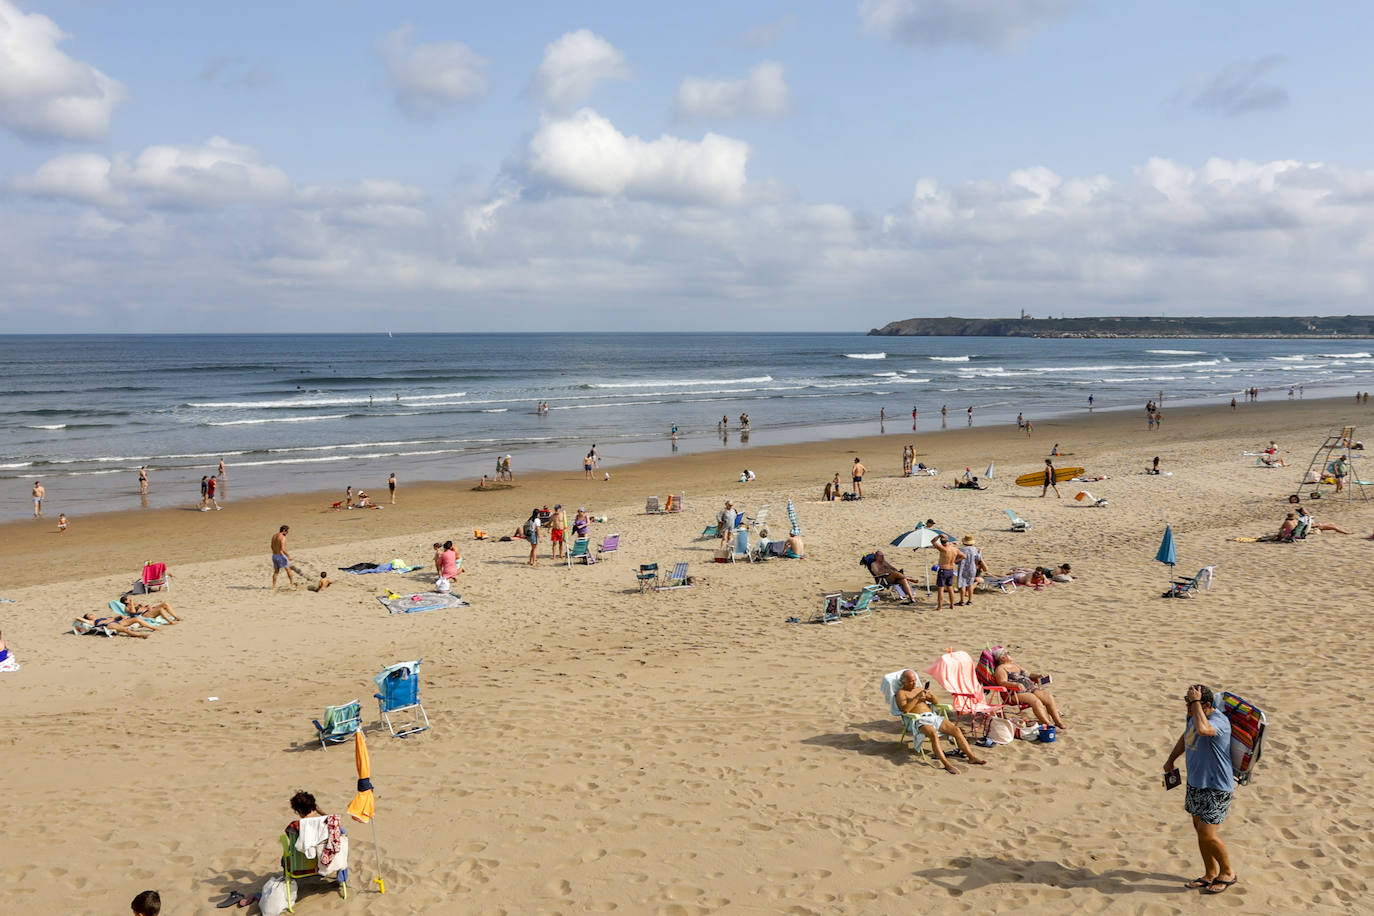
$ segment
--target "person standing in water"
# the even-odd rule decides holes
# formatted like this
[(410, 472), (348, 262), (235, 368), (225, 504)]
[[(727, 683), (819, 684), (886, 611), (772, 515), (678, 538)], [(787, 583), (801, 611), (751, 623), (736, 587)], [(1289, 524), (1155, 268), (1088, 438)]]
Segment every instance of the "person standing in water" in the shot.
[(141, 466), (138, 477), (140, 489), (140, 494), (146, 496), (148, 491), (148, 481), (147, 466)]

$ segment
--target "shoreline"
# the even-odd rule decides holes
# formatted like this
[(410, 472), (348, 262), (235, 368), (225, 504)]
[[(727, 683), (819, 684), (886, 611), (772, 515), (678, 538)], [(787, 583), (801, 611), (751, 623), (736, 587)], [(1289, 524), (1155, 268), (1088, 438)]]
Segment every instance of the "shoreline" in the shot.
[[(199, 512), (195, 506), (122, 509), (70, 517), (71, 528), (59, 535), (54, 511), (40, 520), (23, 519), (0, 522), (0, 550), (12, 555), (40, 548), (30, 564), (9, 577), (16, 586), (61, 578), (67, 563), (101, 557), (103, 571), (140, 566), (147, 558), (178, 565), (204, 558), (205, 542), (212, 542), (215, 557), (246, 557), (262, 552), (277, 524), (291, 524), (298, 540), (302, 521), (309, 526), (311, 543), (323, 546), (350, 542), (365, 533), (385, 538), (409, 531), (454, 529), (455, 537), (470, 537), (471, 528), (484, 528), (499, 537), (503, 527), (515, 528), (534, 506), (563, 501), (566, 507), (643, 503), (644, 497), (686, 490), (688, 513), (705, 517), (719, 510), (718, 499), (701, 506), (702, 489), (747, 491), (736, 483), (741, 467), (789, 469), (810, 462), (816, 454), (834, 453), (833, 472), (796, 483), (799, 498), (820, 490), (835, 470), (848, 486), (846, 466), (857, 451), (878, 478), (893, 476), (903, 443), (916, 444), (919, 459), (941, 468), (945, 476), (973, 465), (976, 473), (989, 462), (1019, 461), (1023, 473), (1047, 454), (1054, 442), (1089, 437), (1106, 442), (1137, 427), (1143, 439), (1169, 443), (1179, 430), (1194, 437), (1199, 420), (1289, 426), (1314, 413), (1351, 416), (1357, 419), (1368, 407), (1342, 404), (1339, 398), (1243, 403), (1235, 413), (1225, 406), (1170, 407), (1163, 432), (1148, 434), (1143, 418), (1129, 417), (1123, 408), (1036, 421), (1034, 440), (1027, 439), (1011, 424), (964, 426), (817, 439), (805, 442), (753, 443), (746, 449), (724, 449), (645, 458), (599, 468), (591, 481), (581, 471), (535, 470), (517, 473), (514, 488), (477, 491), (475, 480), (399, 482), (397, 506), (390, 506), (384, 484), (371, 494), (382, 510), (332, 510), (328, 507), (341, 496), (337, 490), (307, 490), (236, 499), (231, 486), (222, 512)], [(1294, 479), (1306, 466), (1305, 444), (1290, 453)], [(256, 526), (251, 537), (240, 530), (249, 517)], [(1271, 434), (1256, 432), (1256, 448)], [(970, 451), (982, 456), (971, 461), (958, 455)]]

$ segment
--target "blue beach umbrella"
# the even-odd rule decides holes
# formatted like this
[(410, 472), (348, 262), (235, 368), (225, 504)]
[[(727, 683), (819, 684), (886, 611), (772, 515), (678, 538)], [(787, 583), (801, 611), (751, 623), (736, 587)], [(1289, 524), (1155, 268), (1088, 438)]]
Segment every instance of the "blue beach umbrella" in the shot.
[(1155, 558), (1159, 562), (1169, 565), (1172, 573), (1172, 569), (1176, 563), (1176, 550), (1174, 538), (1172, 533), (1171, 526), (1167, 525), (1158, 551)]

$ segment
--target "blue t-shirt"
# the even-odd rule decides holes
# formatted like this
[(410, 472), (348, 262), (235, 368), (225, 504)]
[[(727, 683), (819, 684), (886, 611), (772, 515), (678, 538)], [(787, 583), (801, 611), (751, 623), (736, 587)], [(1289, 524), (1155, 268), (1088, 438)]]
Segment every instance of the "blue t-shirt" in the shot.
[(1229, 718), (1215, 707), (1207, 719), (1217, 733), (1211, 737), (1200, 735), (1197, 731), (1193, 718), (1189, 715), (1184, 738), (1187, 783), (1190, 787), (1215, 789), (1230, 793), (1234, 788), (1234, 778), (1230, 752), (1232, 731)]

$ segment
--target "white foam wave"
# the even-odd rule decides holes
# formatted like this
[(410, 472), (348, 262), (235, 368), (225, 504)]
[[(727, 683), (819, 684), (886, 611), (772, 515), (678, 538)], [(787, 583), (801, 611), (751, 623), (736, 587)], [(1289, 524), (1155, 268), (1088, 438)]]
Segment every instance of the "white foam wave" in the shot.
[[(369, 396), (355, 396), (344, 398), (299, 398), (250, 401), (204, 402), (189, 402), (184, 406), (202, 409), (307, 409), (322, 407), (361, 406), (369, 404)], [(398, 402), (403, 404), (415, 401), (435, 401), (466, 396), (466, 391), (427, 395), (403, 395)], [(384, 399), (382, 403), (397, 403), (396, 398)]]
[(659, 380), (646, 380), (633, 382), (613, 383), (594, 383), (589, 387), (610, 389), (660, 387), (672, 387), (725, 384), (750, 384), (774, 381), (770, 375), (730, 379)]
[(427, 395), (403, 395), (400, 399), (402, 403), (410, 401), (420, 401), (433, 400), (462, 397), (466, 395), (467, 391), (459, 391), (439, 394)]
[(488, 413), (501, 413), (508, 412), (509, 408), (494, 408), (492, 409), (483, 409), (479, 412)]
[(53, 424), (51, 425), (28, 425), (25, 427), (31, 429), (52, 430), (66, 429), (68, 424)]
[(846, 358), (856, 359), (871, 360), (886, 359), (887, 355), (885, 352), (878, 352), (876, 353), (853, 353), (845, 354)]
[(1340, 353), (1324, 353), (1316, 354), (1318, 357), (1332, 359), (1364, 359), (1373, 358), (1370, 352), (1362, 352)]
[(949, 362), (968, 362), (971, 356), (965, 355), (962, 356), (930, 356), (926, 358), (934, 361)]
[(1175, 349), (1148, 349), (1144, 352), (1150, 353), (1170, 355), (1203, 355), (1207, 351)]
[(17, 469), (31, 466), (32, 462), (19, 462), (17, 463), (10, 463), (0, 464), (0, 469)]
[(346, 418), (346, 414), (336, 414), (307, 417), (285, 417), (241, 420), (208, 422), (206, 425), (220, 427), (247, 425), (258, 425), (272, 423), (282, 423), (313, 422)]
[(889, 377), (894, 378), (899, 376), (899, 372), (880, 372), (876, 373), (872, 373), (874, 377), (884, 378)]
[(1277, 361), (1284, 361), (1299, 362), (1304, 361), (1307, 357), (1300, 355), (1294, 356), (1275, 356), (1270, 358)]

